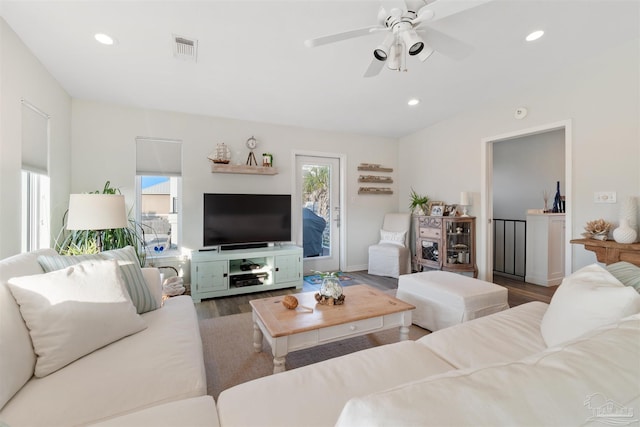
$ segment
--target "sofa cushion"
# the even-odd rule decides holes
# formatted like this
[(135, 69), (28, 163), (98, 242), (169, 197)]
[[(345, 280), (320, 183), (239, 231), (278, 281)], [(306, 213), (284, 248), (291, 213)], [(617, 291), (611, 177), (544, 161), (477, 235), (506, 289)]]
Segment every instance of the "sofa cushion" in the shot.
[(344, 405), (350, 398), (395, 386), (417, 378), (433, 375), (453, 369), (451, 365), (443, 361), (427, 348), (412, 341), (405, 341), (397, 343), (381, 346), (358, 352), (251, 381), (223, 391), (218, 398), (218, 411), (221, 426), (265, 427), (272, 426), (276, 427), (310, 425), (333, 425)]
[(425, 426), (429, 425), (480, 426), (605, 425), (598, 422), (620, 425), (638, 421), (635, 409), (640, 403), (638, 384), (640, 369), (638, 358), (640, 351), (640, 316), (635, 315), (615, 325), (594, 331), (561, 347), (549, 349), (519, 361), (483, 367), (475, 370), (459, 370), (421, 380), (385, 391), (351, 399), (344, 407), (336, 426)]
[(440, 357), (457, 368), (469, 368), (483, 365), (517, 360), (546, 349), (546, 345), (540, 331), (540, 323), (548, 305), (541, 302), (531, 302), (522, 305), (468, 322), (437, 331), (420, 338), (417, 342), (426, 346)]
[(554, 346), (578, 337), (583, 334), (600, 326), (614, 323), (624, 317), (640, 312), (640, 295), (633, 288), (624, 286), (610, 273), (605, 269), (597, 264), (592, 264), (581, 269), (566, 277), (556, 291), (544, 316), (541, 323), (541, 332), (547, 346)]
[(53, 249), (42, 249), (31, 253), (16, 255), (0, 261), (0, 379), (0, 408), (32, 377), (35, 365), (36, 356), (34, 352), (28, 330), (20, 312), (19, 307), (5, 283), (12, 277), (40, 274), (44, 271), (37, 261), (37, 256), (56, 254)]
[(123, 277), (132, 301), (139, 314), (154, 310), (160, 307), (160, 306), (149, 290), (146, 283), (134, 248), (128, 245), (127, 247), (89, 255), (65, 256), (56, 255), (52, 256), (44, 256), (37, 258), (44, 270), (48, 272), (58, 270), (84, 261), (106, 259), (113, 259), (117, 260), (120, 266)]
[(106, 346), (43, 378), (33, 378), (0, 410), (0, 419), (11, 426), (61, 426), (82, 425), (107, 419), (168, 402), (207, 394), (201, 340), (193, 300), (187, 296), (179, 296), (167, 300), (162, 308), (143, 314), (147, 329)]
[(640, 293), (640, 267), (625, 261), (614, 263), (606, 266), (607, 271), (608, 271), (618, 280), (626, 286), (630, 286)]
[(20, 307), (20, 311), (28, 327), (37, 358), (34, 373), (36, 377), (44, 377), (89, 353), (124, 337), (138, 332), (147, 326), (135, 310), (120, 276), (119, 268), (115, 260), (108, 261), (89, 261), (64, 269), (45, 274), (18, 277), (10, 279), (8, 283), (10, 290)]
[(212, 396), (207, 395), (177, 401), (151, 407), (146, 409), (110, 419), (96, 424), (91, 424), (92, 427), (174, 427), (178, 426), (193, 427), (218, 427), (219, 425), (215, 402)]

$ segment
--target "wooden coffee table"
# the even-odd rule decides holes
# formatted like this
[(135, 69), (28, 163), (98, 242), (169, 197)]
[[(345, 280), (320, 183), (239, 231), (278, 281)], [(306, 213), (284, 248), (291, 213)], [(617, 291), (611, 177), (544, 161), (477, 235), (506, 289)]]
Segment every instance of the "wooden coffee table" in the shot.
[(286, 355), (290, 352), (344, 339), (363, 335), (396, 327), (400, 327), (400, 340), (408, 339), (409, 326), (411, 325), (411, 312), (415, 307), (367, 285), (353, 285), (344, 288), (345, 300), (343, 305), (330, 306), (317, 304), (313, 292), (295, 294), (300, 306), (313, 307), (313, 312), (305, 311), (299, 307), (293, 310), (286, 309), (282, 304), (283, 296), (252, 300), (251, 304), (254, 324), (253, 340), (256, 353), (262, 351), (263, 335), (271, 346), (274, 362), (274, 373), (284, 372)]

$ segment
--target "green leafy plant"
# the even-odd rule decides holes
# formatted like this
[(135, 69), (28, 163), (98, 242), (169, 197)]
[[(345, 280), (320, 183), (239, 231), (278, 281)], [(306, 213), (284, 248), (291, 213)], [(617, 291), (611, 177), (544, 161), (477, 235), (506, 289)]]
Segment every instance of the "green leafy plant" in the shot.
[(426, 212), (427, 211), (427, 207), (429, 200), (428, 196), (422, 196), (417, 193), (412, 187), (411, 190), (410, 196), (411, 200), (410, 205), (411, 212), (419, 208)]
[[(55, 241), (55, 248), (57, 252), (63, 255), (70, 255), (93, 254), (98, 252), (97, 242), (97, 232), (92, 230), (67, 230), (66, 228), (68, 209), (64, 216), (62, 227)], [(144, 233), (143, 226), (132, 219), (129, 219), (129, 227), (125, 228), (106, 230), (102, 231), (102, 237), (103, 251), (121, 248), (128, 246), (133, 246), (137, 254), (140, 261), (140, 265), (144, 266), (146, 257)], [(110, 181), (107, 181), (103, 189), (92, 192), (89, 194), (121, 194), (120, 189), (111, 187)]]

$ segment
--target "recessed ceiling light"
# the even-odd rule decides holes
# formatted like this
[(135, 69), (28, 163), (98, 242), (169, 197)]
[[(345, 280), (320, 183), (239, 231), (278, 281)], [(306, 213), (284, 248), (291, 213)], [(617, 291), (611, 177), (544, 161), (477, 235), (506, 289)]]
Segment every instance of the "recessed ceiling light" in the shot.
[(415, 106), (419, 104), (420, 102), (420, 100), (416, 98), (413, 98), (409, 100), (408, 103), (409, 106)]
[(526, 41), (534, 41), (538, 39), (544, 35), (544, 31), (540, 30), (538, 30), (531, 33), (526, 37)]
[(113, 38), (106, 34), (102, 33), (98, 33), (93, 37), (100, 43), (106, 45), (112, 45), (116, 42)]

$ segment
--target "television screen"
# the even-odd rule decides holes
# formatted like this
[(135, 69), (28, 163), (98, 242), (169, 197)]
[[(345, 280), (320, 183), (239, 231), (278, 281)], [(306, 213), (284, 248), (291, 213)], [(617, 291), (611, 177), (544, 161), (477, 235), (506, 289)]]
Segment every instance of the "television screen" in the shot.
[(291, 195), (263, 194), (220, 194), (204, 193), (203, 243), (205, 247), (211, 246), (256, 243), (285, 242), (291, 241)]

